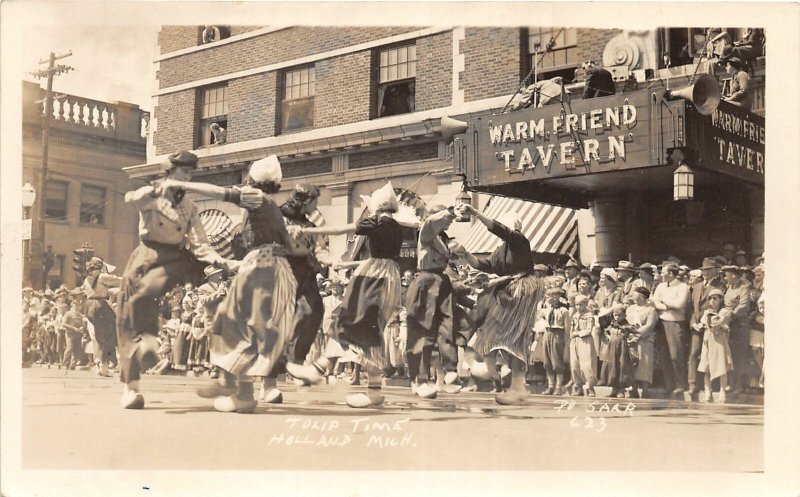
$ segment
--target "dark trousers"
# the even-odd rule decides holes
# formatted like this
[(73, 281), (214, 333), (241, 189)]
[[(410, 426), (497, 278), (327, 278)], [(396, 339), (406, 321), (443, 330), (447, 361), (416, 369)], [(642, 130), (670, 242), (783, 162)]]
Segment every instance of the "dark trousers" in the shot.
[(684, 344), (685, 336), (689, 331), (685, 322), (662, 321), (669, 352), (669, 354), (675, 386), (679, 388), (686, 388), (686, 377), (687, 367)]
[(441, 362), (445, 372), (456, 371), (458, 360), (458, 352), (454, 337), (454, 307), (451, 281), (447, 276), (438, 271), (422, 271), (410, 285), (406, 297), (407, 319), (407, 337), (406, 354), (409, 376), (412, 380), (427, 381), (431, 366), (431, 359), (434, 347), (438, 347)]
[(691, 331), (691, 342), (688, 360), (688, 379), (689, 387), (693, 389), (697, 386), (698, 373), (702, 377), (703, 373), (698, 372), (698, 366), (702, 349), (703, 333)]
[(295, 340), (293, 357), (296, 362), (302, 363), (307, 356), (321, 326), (324, 313), (324, 306), (316, 280), (316, 273), (311, 270), (303, 270), (299, 269), (294, 271), (297, 282), (296, 301), (296, 314), (298, 319), (293, 335)]
[(190, 281), (196, 282), (202, 273), (202, 265), (186, 249), (167, 245), (143, 243), (132, 253), (125, 270), (119, 296), (117, 324), (118, 348), (120, 359), (120, 380), (125, 383), (139, 380), (141, 367), (137, 355), (141, 334), (159, 335), (159, 300), (171, 289), (177, 285)]

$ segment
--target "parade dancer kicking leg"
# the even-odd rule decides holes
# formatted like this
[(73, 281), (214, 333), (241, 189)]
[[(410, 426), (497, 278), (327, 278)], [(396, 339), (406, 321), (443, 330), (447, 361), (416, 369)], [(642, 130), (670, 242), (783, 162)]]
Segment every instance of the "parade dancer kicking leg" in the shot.
[[(401, 304), (401, 289), (399, 265), (397, 261), (402, 243), (401, 225), (419, 228), (418, 220), (394, 219), (393, 214), (399, 210), (399, 203), (392, 187), (389, 183), (373, 194), (370, 200), (370, 210), (373, 214), (354, 225), (304, 229), (302, 233), (334, 235), (353, 232), (367, 237), (367, 244), (371, 255), (369, 259), (360, 263), (346, 289), (339, 317), (342, 339), (360, 355), (362, 364), (368, 375), (368, 389), (366, 393), (353, 394), (347, 397), (347, 404), (352, 407), (363, 407), (376, 406), (383, 403), (383, 396), (378, 393), (382, 385), (381, 372), (386, 366), (386, 359), (384, 355), (383, 332), (397, 306)], [(301, 379), (319, 378), (322, 367), (288, 365), (290, 374)]]
[(166, 292), (177, 284), (199, 278), (204, 264), (215, 264), (232, 268), (237, 264), (222, 257), (210, 246), (198, 214), (198, 208), (191, 200), (185, 199), (183, 190), (169, 187), (169, 181), (188, 181), (197, 165), (197, 157), (190, 152), (184, 151), (171, 155), (165, 164), (166, 178), (125, 195), (125, 201), (136, 206), (139, 211), (139, 230), (140, 244), (131, 255), (123, 274), (118, 300), (117, 332), (120, 358), (120, 379), (125, 385), (120, 405), (127, 409), (140, 409), (144, 407), (144, 399), (139, 390), (140, 372), (154, 366), (158, 361), (158, 301)]
[[(496, 402), (503, 404), (522, 404), (529, 395), (525, 385), (525, 375), (536, 306), (545, 291), (543, 282), (532, 274), (532, 261), (529, 241), (521, 231), (521, 223), (515, 214), (510, 212), (503, 216), (503, 222), (488, 218), (468, 204), (459, 204), (458, 209), (461, 213), (468, 211), (487, 227), (489, 231), (504, 241), (488, 258), (479, 258), (461, 249), (461, 256), (472, 266), (482, 271), (502, 276), (484, 291), (478, 299), (475, 323), (478, 334), (475, 346), (476, 352), (491, 361), (501, 351), (506, 351), (512, 375), (510, 390), (497, 395)], [(486, 362), (491, 374), (492, 365)]]
[(308, 254), (307, 248), (302, 247), (289, 236), (279, 208), (271, 196), (279, 190), (282, 176), (280, 164), (275, 155), (253, 162), (249, 172), (249, 185), (230, 188), (198, 183), (177, 185), (182, 188), (215, 199), (233, 203), (248, 210), (248, 226), (252, 233), (253, 247), (241, 263), (224, 299), (219, 305), (212, 325), (211, 348), (211, 363), (220, 368), (221, 374), (216, 382), (197, 391), (198, 395), (206, 398), (215, 397), (214, 406), (217, 411), (246, 413), (255, 410), (257, 403), (254, 397), (252, 377), (267, 377), (283, 354), (285, 345), (294, 331), (296, 283), (286, 256), (303, 256)]

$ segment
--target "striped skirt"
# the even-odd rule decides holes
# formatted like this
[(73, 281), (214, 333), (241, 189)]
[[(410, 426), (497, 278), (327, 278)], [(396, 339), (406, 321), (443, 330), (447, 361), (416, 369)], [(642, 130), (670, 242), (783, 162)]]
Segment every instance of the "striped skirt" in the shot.
[(535, 318), (535, 309), (543, 297), (545, 288), (542, 279), (529, 274), (522, 274), (500, 279), (481, 294), (478, 301), (475, 321), (478, 329), (475, 351), (483, 357), (491, 352), (505, 350), (526, 364), (532, 339), (531, 332)]
[(383, 370), (387, 365), (385, 349), (384, 331), (394, 312), (401, 304), (401, 288), (399, 267), (396, 260), (371, 258), (361, 264), (355, 271), (345, 291), (339, 316), (340, 336), (360, 358), (361, 362), (364, 366)]
[(286, 343), (292, 336), (295, 324), (295, 303), (296, 281), (280, 245), (265, 245), (251, 251), (243, 261), (224, 300), (220, 304), (212, 326), (211, 349), (211, 363), (235, 375), (268, 376), (276, 363), (283, 355)]

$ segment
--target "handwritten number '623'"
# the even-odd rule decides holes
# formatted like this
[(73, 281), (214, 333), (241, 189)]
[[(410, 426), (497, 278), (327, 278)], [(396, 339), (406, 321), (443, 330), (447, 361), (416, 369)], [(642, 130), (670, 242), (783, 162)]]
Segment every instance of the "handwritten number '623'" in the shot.
[(596, 418), (596, 423), (595, 418), (589, 417), (583, 417), (582, 419), (575, 415), (570, 421), (570, 425), (575, 428), (579, 428), (582, 427), (589, 430), (593, 429), (598, 432), (604, 431), (606, 427), (606, 422), (604, 417)]

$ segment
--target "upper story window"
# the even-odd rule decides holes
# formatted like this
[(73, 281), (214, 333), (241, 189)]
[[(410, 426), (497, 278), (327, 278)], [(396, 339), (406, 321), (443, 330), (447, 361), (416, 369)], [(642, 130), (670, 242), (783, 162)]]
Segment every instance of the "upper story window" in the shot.
[(415, 107), (415, 83), (417, 58), (416, 53), (416, 45), (405, 45), (407, 46), (396, 47), (380, 51), (378, 56), (379, 70), (379, 75), (377, 91), (377, 104), (375, 116), (380, 117), (389, 116), (413, 112)]
[(230, 37), (230, 26), (204, 26), (201, 32), (201, 44), (206, 44), (221, 40)]
[[(227, 114), (228, 110), (227, 97), (227, 84), (219, 86), (209, 87), (200, 89), (200, 97), (199, 101), (200, 105), (199, 136), (199, 146), (205, 146), (224, 143), (226, 141), (227, 129)], [(213, 131), (211, 127), (216, 124)]]
[(105, 217), (106, 193), (106, 188), (83, 184), (81, 188), (80, 217), (80, 222), (83, 224), (100, 225), (104, 224)]
[[(529, 67), (533, 67), (533, 64), (539, 64), (536, 70), (536, 81), (550, 79), (557, 76), (561, 76), (565, 82), (572, 82), (575, 78), (575, 71), (582, 61), (578, 61), (577, 36), (577, 29), (560, 27), (528, 27), (528, 43)], [(551, 49), (547, 50), (550, 44)]]
[(315, 71), (315, 67), (311, 66), (284, 72), (281, 106), (281, 131), (291, 131), (313, 127), (314, 121)]
[(62, 181), (48, 180), (46, 186), (45, 209), (45, 218), (53, 220), (66, 221), (67, 205), (68, 183)]

